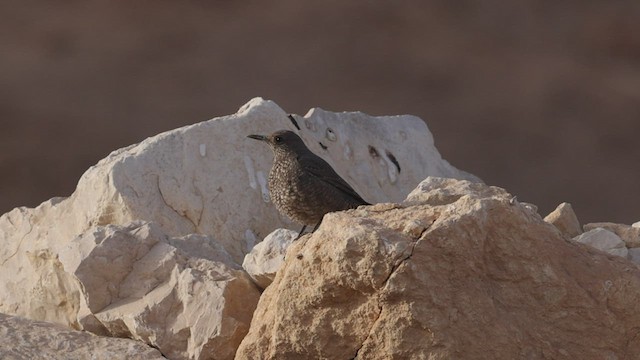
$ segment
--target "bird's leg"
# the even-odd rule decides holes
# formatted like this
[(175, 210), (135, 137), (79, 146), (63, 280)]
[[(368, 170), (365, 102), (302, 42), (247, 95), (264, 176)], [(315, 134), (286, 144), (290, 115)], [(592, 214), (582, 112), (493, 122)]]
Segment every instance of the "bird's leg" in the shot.
[(312, 233), (315, 232), (320, 225), (322, 220), (320, 220), (315, 226), (312, 231)]
[(294, 241), (299, 239), (303, 234), (305, 229), (306, 229), (306, 225), (303, 225), (303, 226), (298, 235), (294, 240)]

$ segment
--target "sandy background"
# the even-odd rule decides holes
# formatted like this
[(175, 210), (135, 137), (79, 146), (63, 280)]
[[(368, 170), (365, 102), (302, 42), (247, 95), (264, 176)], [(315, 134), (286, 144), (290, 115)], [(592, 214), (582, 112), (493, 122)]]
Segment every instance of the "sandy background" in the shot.
[(34, 206), (53, 196), (69, 196), (82, 172), (112, 151), (166, 130), (232, 113), (253, 96), (274, 100), (288, 112), (303, 114), (313, 106), (335, 111), (360, 110), (374, 115), (415, 114), (428, 122), (442, 155), (451, 163), (540, 206), (543, 216), (564, 200), (572, 203), (581, 221), (612, 221), (630, 223), (640, 220), (640, 1), (404, 1), (400, 2), (344, 1), (307, 2), (284, 0), (271, 2), (253, 1), (38, 1), (0, 2), (0, 214), (20, 205)]

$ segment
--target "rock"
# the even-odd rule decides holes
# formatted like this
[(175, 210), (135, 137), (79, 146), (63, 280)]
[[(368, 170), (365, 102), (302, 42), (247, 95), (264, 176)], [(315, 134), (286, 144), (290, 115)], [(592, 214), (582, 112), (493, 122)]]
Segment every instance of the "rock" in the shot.
[(538, 206), (532, 203), (522, 202), (521, 205), (529, 209), (531, 212), (536, 213), (538, 212)]
[(584, 225), (585, 232), (591, 230), (598, 228), (602, 228), (613, 232), (621, 238), (625, 242), (626, 247), (631, 248), (640, 247), (640, 228), (627, 225), (607, 222), (602, 222), (598, 223), (591, 223)]
[[(240, 262), (251, 249), (257, 239), (276, 228), (293, 225), (288, 219), (281, 218), (270, 202), (266, 181), (273, 156), (263, 145), (246, 138), (247, 134), (272, 132), (277, 129), (295, 129), (286, 113), (273, 102), (255, 98), (245, 105), (235, 114), (218, 118), (159, 134), (138, 144), (117, 150), (88, 170), (81, 178), (73, 195), (67, 199), (57, 198), (46, 202), (35, 209), (18, 208), (0, 218), (0, 242), (16, 252), (19, 241), (31, 242), (44, 237), (56, 237), (58, 242), (67, 242), (95, 226), (127, 224), (137, 219), (158, 224), (165, 233), (171, 236), (181, 236), (193, 233), (215, 234), (215, 240), (222, 244), (236, 262)], [(359, 112), (335, 113), (313, 108), (305, 117), (297, 116), (301, 136), (313, 151), (323, 157), (370, 202), (399, 201), (428, 175), (479, 180), (472, 175), (456, 169), (441, 157), (434, 145), (433, 138), (423, 120), (410, 115), (374, 117)]]
[(629, 262), (575, 242), (566, 241), (557, 230), (538, 215), (517, 202), (504, 190), (457, 180), (429, 179), (412, 192), (407, 201), (399, 204), (379, 204), (348, 211), (328, 214), (316, 232), (293, 243), (288, 252), (302, 255), (296, 257), (288, 256), (273, 282), (262, 295), (247, 335), (238, 349), (235, 359), (294, 359), (313, 358), (346, 359), (586, 359), (623, 358), (640, 353), (640, 338), (636, 337), (640, 316), (640, 269)]
[(576, 237), (582, 233), (580, 224), (574, 211), (570, 203), (563, 202), (556, 209), (544, 218), (545, 221), (553, 225), (564, 235), (570, 238)]
[(277, 271), (281, 266), (285, 258), (286, 251), (289, 246), (298, 235), (298, 232), (285, 229), (277, 229), (271, 233), (261, 242), (254, 247), (249, 254), (246, 255), (242, 266), (252, 278), (260, 288), (265, 289), (273, 280)]
[(609, 254), (619, 256), (625, 258), (629, 258), (628, 249), (623, 247), (624, 248), (611, 249), (607, 251)]
[(67, 359), (71, 360), (98, 359), (121, 359), (142, 360), (165, 359), (158, 350), (150, 347), (140, 342), (128, 339), (101, 337), (85, 332), (70, 329), (60, 325), (0, 314), (0, 358), (8, 360), (37, 359)]
[(595, 228), (584, 233), (573, 239), (576, 241), (591, 246), (595, 248), (609, 253), (613, 255), (621, 256), (626, 258), (628, 255), (628, 251), (623, 240), (619, 236), (612, 232), (603, 228)]
[[(143, 339), (173, 357), (197, 357), (215, 351), (217, 359), (232, 356), (251, 316), (258, 291), (238, 265), (259, 239), (274, 229), (293, 224), (280, 216), (270, 202), (266, 181), (272, 155), (260, 144), (245, 137), (250, 133), (269, 133), (277, 129), (293, 129), (294, 125), (285, 112), (273, 102), (255, 98), (242, 107), (237, 113), (166, 132), (113, 152), (83, 174), (74, 193), (69, 198), (54, 198), (33, 209), (17, 208), (0, 217), (0, 311), (104, 334)], [(335, 113), (313, 108), (305, 117), (296, 116), (300, 135), (314, 151), (323, 157), (369, 201), (399, 201), (426, 175), (447, 176), (481, 181), (476, 177), (455, 168), (442, 159), (424, 122), (415, 116), (372, 117), (359, 112)]]
[[(302, 118), (297, 117), (297, 121), (301, 128), (300, 134), (310, 150), (327, 160), (340, 175), (351, 184), (358, 193), (370, 203), (402, 201), (422, 180), (429, 176), (464, 179), (481, 182), (477, 177), (455, 168), (442, 158), (434, 144), (434, 139), (424, 121), (417, 117), (408, 115), (373, 117), (360, 112), (349, 112), (335, 113), (316, 108), (311, 110)], [(265, 173), (271, 168), (271, 155), (263, 151), (263, 144), (254, 144), (251, 154), (267, 155), (256, 160)], [(289, 123), (287, 129), (295, 130)], [(271, 125), (264, 132), (274, 129)]]
[(633, 262), (640, 265), (640, 248), (630, 248), (629, 250), (628, 248), (629, 259)]
[(252, 314), (259, 297), (259, 292), (247, 275), (221, 246), (208, 237), (200, 235), (169, 237), (156, 225), (137, 221), (125, 226), (111, 225), (104, 227), (97, 227), (65, 244), (49, 243), (49, 248), (43, 249), (32, 243), (21, 243), (21, 251), (8, 261), (21, 270), (10, 279), (6, 276), (2, 283), (3, 306), (31, 318), (40, 318), (103, 335), (133, 338), (154, 346), (171, 359), (232, 358), (239, 343), (248, 330)]
[(428, 203), (434, 206), (453, 203), (462, 197), (469, 194), (474, 194), (477, 196), (483, 196), (487, 197), (494, 196), (505, 193), (504, 189), (492, 186), (487, 186), (481, 183), (465, 181), (451, 181), (451, 179), (432, 176), (429, 176), (418, 184), (418, 186), (409, 193), (404, 202), (409, 204), (420, 203)]
[(640, 228), (640, 221), (639, 221), (637, 222), (636, 222), (632, 224), (632, 227), (636, 228)]

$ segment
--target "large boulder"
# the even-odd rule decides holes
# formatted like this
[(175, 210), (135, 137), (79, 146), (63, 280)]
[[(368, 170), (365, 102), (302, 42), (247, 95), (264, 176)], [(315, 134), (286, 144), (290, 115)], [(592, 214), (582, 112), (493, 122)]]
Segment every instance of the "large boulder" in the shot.
[(165, 359), (159, 351), (140, 342), (129, 339), (113, 338), (97, 336), (90, 333), (70, 329), (60, 325), (39, 321), (35, 321), (24, 318), (0, 314), (0, 359), (9, 360), (44, 359), (59, 359), (74, 360), (97, 359), (160, 360)]
[(236, 355), (236, 359), (299, 359), (304, 358), (359, 359), (622, 359), (640, 353), (640, 338), (636, 337), (640, 316), (640, 270), (627, 260), (604, 253), (568, 239), (529, 208), (518, 202), (503, 189), (457, 180), (428, 178), (402, 203), (380, 204), (328, 215), (315, 233), (291, 244), (282, 268), (261, 297), (250, 328)]

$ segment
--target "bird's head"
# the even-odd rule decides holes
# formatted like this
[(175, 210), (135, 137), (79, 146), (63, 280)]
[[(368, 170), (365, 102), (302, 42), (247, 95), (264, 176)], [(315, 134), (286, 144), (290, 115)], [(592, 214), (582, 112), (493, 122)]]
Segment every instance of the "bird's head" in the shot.
[(299, 136), (293, 132), (288, 130), (280, 130), (268, 135), (248, 135), (249, 138), (266, 142), (276, 154), (280, 152), (289, 152), (289, 151), (297, 153), (301, 151), (307, 150), (307, 147)]

